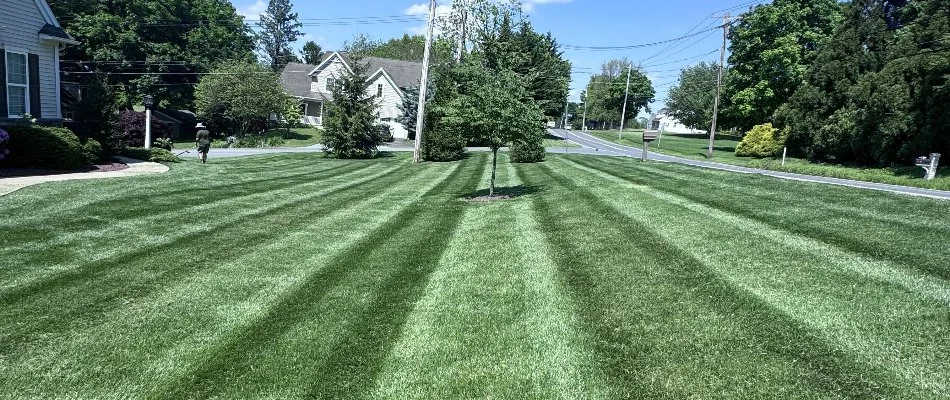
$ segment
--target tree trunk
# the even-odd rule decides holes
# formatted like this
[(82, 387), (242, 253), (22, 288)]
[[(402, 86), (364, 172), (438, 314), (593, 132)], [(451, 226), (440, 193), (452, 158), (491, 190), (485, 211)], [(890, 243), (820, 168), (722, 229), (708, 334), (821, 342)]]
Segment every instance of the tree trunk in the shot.
[(489, 197), (494, 197), (495, 185), (496, 176), (497, 158), (498, 148), (492, 148), (493, 159), (492, 162), (492, 169), (490, 181), (489, 193)]

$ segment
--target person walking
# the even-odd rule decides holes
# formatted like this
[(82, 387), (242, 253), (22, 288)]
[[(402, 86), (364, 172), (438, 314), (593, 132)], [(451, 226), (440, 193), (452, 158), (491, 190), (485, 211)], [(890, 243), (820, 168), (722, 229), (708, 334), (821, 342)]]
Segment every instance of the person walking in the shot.
[(199, 153), (199, 157), (202, 163), (206, 162), (209, 149), (211, 144), (210, 133), (207, 128), (204, 124), (199, 122), (196, 126), (197, 132), (195, 144), (197, 148)]

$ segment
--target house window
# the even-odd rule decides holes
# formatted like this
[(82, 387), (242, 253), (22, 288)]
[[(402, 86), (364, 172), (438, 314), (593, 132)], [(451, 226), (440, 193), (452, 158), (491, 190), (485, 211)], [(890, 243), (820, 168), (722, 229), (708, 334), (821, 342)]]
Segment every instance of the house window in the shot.
[(316, 76), (312, 77), (312, 78), (310, 91), (315, 92), (319, 91), (318, 85), (319, 81), (317, 77)]
[(13, 117), (20, 117), (30, 112), (29, 111), (27, 59), (27, 55), (23, 53), (6, 52), (6, 66), (7, 74), (6, 78), (8, 109), (8, 116)]
[(378, 84), (377, 87), (377, 92), (376, 96), (377, 98), (381, 98), (383, 95), (383, 86), (382, 84)]
[(336, 86), (336, 79), (334, 78), (327, 78), (326, 82), (326, 86), (328, 91), (334, 91)]

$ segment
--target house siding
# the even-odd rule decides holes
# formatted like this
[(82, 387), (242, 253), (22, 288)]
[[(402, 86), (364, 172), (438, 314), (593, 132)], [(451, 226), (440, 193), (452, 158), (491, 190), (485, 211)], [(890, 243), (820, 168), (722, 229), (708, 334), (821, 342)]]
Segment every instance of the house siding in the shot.
[(398, 107), (402, 102), (402, 98), (399, 91), (384, 74), (379, 74), (376, 78), (369, 81), (366, 89), (366, 93), (372, 96), (376, 96), (378, 92), (378, 85), (382, 84), (383, 88), (382, 97), (376, 99), (378, 115), (380, 119), (384, 119), (388, 118), (393, 120), (385, 123), (391, 127), (395, 138), (408, 139), (408, 133), (404, 126), (394, 121), (399, 116), (402, 114)]
[[(34, 54), (38, 56), (40, 82), (40, 96), (41, 114), (44, 119), (57, 119), (62, 117), (57, 100), (59, 91), (57, 83), (58, 66), (55, 59), (58, 51), (58, 44), (51, 42), (41, 41), (38, 34), (47, 22), (33, 0), (2, 0), (0, 4), (0, 15), (4, 15), (3, 22), (0, 26), (0, 49)], [(0, 77), (2, 84), (6, 84), (6, 77)], [(30, 111), (35, 114), (34, 110)]]
[(328, 97), (330, 97), (332, 92), (327, 86), (327, 78), (331, 78), (340, 79), (345, 76), (346, 68), (343, 62), (338, 57), (334, 57), (322, 70), (318, 71), (316, 76), (318, 79), (317, 84), (317, 88)]

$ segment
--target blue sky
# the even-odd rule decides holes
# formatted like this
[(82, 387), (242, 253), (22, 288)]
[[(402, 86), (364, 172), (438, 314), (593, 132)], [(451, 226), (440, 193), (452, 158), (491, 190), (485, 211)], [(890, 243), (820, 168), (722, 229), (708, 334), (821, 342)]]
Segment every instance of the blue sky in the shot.
[[(734, 15), (746, 11), (750, 5), (768, 1), (732, 0), (719, 1), (703, 0), (669, 0), (662, 2), (649, 2), (633, 0), (522, 0), (530, 20), (538, 31), (552, 33), (560, 44), (581, 47), (609, 47), (628, 46), (669, 40), (721, 24), (721, 20), (711, 17), (729, 11)], [(383, 40), (404, 34), (420, 32), (425, 24), (426, 0), (354, 0), (346, 1), (296, 0), (293, 7), (304, 24), (305, 37), (297, 46), (308, 40), (314, 40), (326, 50), (335, 50), (357, 34), (365, 34)], [(591, 73), (598, 71), (601, 64), (608, 59), (627, 57), (643, 66), (657, 91), (655, 110), (662, 106), (668, 89), (676, 80), (679, 69), (700, 61), (718, 61), (723, 32), (719, 30), (706, 32), (671, 44), (639, 48), (599, 51), (565, 48), (564, 54), (573, 64), (571, 99), (576, 100), (588, 81)], [(242, 15), (254, 20), (266, 7), (267, 0), (231, 0)], [(449, 3), (441, 0), (440, 5)]]

